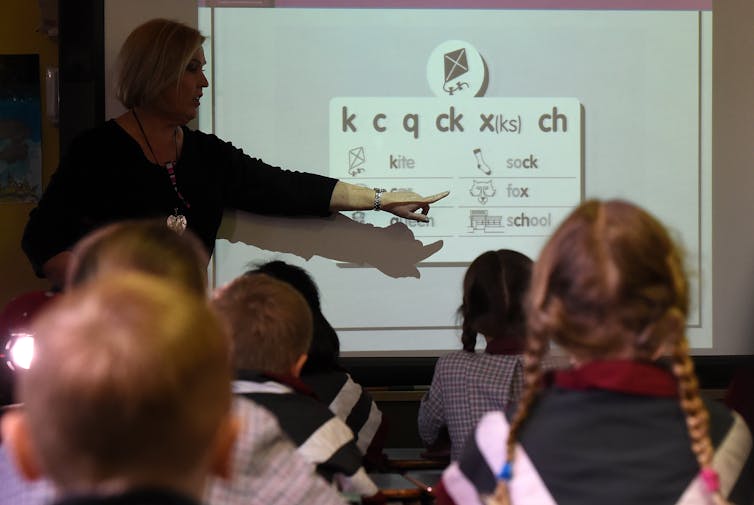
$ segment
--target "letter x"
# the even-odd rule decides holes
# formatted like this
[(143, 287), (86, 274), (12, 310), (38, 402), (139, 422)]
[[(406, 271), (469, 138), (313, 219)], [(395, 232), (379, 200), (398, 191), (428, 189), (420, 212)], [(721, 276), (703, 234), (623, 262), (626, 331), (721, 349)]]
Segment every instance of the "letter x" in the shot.
[(482, 119), (483, 123), (480, 128), (479, 131), (483, 131), (488, 128), (491, 132), (495, 132), (492, 122), (494, 118), (494, 114), (484, 115), (486, 114), (480, 114), (480, 118)]

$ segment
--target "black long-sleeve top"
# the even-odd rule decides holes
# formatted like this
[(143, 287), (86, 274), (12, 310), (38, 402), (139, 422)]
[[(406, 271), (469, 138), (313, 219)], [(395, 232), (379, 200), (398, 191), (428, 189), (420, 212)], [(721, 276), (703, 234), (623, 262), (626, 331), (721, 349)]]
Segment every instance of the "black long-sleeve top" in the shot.
[(101, 126), (83, 133), (72, 144), (52, 178), (37, 207), (31, 211), (22, 240), (22, 247), (38, 275), (42, 276), (42, 265), (55, 255), (69, 249), (85, 234), (105, 224), (126, 219), (165, 217), (177, 212), (186, 216), (189, 228), (196, 233), (211, 254), (224, 209), (233, 208), (256, 213), (290, 216), (297, 215), (328, 215), (331, 195), (337, 180), (314, 174), (286, 170), (268, 165), (215, 136), (183, 127), (183, 144), (181, 156), (174, 169), (178, 188), (189, 207), (177, 196), (164, 166), (155, 165), (145, 157), (138, 143), (112, 119)]

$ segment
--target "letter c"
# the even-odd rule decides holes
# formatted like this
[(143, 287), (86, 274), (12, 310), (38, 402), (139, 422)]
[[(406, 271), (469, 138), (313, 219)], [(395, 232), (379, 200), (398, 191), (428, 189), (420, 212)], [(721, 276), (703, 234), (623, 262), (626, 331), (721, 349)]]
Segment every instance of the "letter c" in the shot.
[(387, 129), (379, 123), (386, 118), (386, 114), (381, 113), (374, 115), (373, 122), (373, 126), (376, 131), (381, 132), (383, 132)]
[(540, 116), (539, 121), (539, 127), (541, 131), (546, 132), (551, 132), (553, 128), (549, 126), (545, 126), (545, 120), (548, 119), (552, 119), (552, 116), (549, 114), (544, 114)]

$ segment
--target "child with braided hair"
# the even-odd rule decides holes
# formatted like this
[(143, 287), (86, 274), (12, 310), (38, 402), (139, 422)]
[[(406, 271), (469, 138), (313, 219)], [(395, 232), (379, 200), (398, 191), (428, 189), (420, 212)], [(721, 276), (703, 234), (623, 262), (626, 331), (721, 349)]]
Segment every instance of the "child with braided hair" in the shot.
[[(684, 331), (688, 308), (688, 285), (683, 273), (681, 255), (663, 226), (647, 212), (628, 202), (591, 200), (577, 207), (551, 236), (534, 267), (527, 305), (528, 336), (525, 353), (524, 390), (519, 407), (510, 420), (501, 412), (488, 413), (480, 422), (460, 459), (445, 471), (437, 492), (437, 503), (542, 504), (654, 504), (751, 503), (754, 496), (752, 436), (742, 419), (721, 404), (702, 401)], [(550, 340), (568, 353), (574, 367), (545, 375), (540, 366)]]

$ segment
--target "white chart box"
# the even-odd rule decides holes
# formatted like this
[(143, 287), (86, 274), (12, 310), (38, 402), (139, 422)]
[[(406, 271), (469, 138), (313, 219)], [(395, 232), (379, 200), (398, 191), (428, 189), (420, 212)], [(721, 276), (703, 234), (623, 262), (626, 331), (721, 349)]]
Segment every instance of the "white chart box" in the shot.
[(485, 240), (494, 248), (500, 247), (500, 236), (506, 236), (506, 246), (533, 255), (563, 218), (582, 198), (582, 106), (576, 98), (468, 98), (464, 99), (388, 97), (338, 97), (330, 101), (330, 175), (357, 184), (394, 190), (406, 190), (429, 194), (450, 189), (451, 195), (433, 207), (429, 224), (414, 224), (386, 214), (352, 213), (353, 219), (381, 226), (402, 222), (412, 227), (417, 238), (443, 239), (444, 246), (431, 260), (442, 262), (465, 262), (473, 260)]

